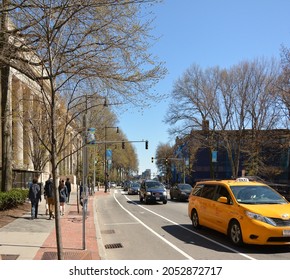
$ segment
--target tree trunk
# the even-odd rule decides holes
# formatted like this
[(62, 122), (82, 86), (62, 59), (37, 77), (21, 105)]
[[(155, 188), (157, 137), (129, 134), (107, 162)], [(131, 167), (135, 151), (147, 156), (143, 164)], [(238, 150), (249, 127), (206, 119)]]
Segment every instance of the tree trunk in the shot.
[(11, 103), (10, 95), (9, 90), (9, 67), (2, 66), (1, 69), (1, 117), (2, 123), (1, 121), (2, 144), (2, 157), (1, 190), (4, 191), (9, 191), (12, 187), (12, 120), (11, 116), (12, 116), (10, 107)]
[(52, 157), (53, 181), (54, 188), (55, 204), (55, 222), (56, 234), (57, 252), (58, 260), (63, 260), (64, 258), (63, 250), (62, 235), (61, 228), (60, 213), (59, 208), (60, 210), (59, 193), (58, 188), (59, 184), (58, 184), (56, 168), (54, 157)]
[[(55, 220), (56, 234), (57, 250), (58, 260), (63, 260), (64, 258), (63, 251), (62, 234), (61, 230), (60, 213), (59, 208), (60, 210), (59, 193), (58, 189), (59, 183), (57, 179), (58, 179), (57, 165), (56, 162), (57, 158), (57, 154), (56, 127), (56, 116), (55, 107), (56, 109), (55, 101), (56, 95), (54, 91), (52, 89), (51, 104), (51, 130), (52, 128), (51, 137), (51, 161), (53, 177), (54, 186), (55, 204)], [(51, 85), (53, 84), (52, 82)]]
[[(2, 161), (1, 184), (1, 191), (7, 191), (12, 189), (12, 123), (11, 100), (11, 92), (9, 88), (10, 70), (10, 66), (1, 63), (0, 67), (1, 75), (1, 129), (2, 151)], [(5, 52), (6, 44), (8, 41), (8, 36), (6, 31), (8, 30), (8, 12), (3, 12), (1, 16), (0, 39), (0, 48), (1, 52)], [(5, 11), (5, 7), (8, 5), (8, 1), (3, 0), (2, 3), (3, 10)]]

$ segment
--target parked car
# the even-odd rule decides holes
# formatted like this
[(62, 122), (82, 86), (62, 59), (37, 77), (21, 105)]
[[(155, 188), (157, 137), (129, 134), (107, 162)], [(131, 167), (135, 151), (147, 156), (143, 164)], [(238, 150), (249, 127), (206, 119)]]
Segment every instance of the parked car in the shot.
[(109, 182), (109, 187), (112, 188), (116, 188), (117, 186), (118, 185), (114, 182)]
[(192, 189), (191, 185), (184, 183), (179, 183), (181, 184), (177, 184), (177, 185), (170, 188), (170, 197), (173, 201), (174, 198), (180, 201), (184, 201), (187, 200), (192, 190)]
[(140, 183), (138, 182), (132, 182), (128, 188), (128, 194), (134, 195), (132, 194), (138, 194), (140, 189)]
[(267, 181), (258, 176), (244, 176), (247, 178), (251, 181), (255, 181), (260, 182), (266, 184), (274, 189), (287, 199), (289, 202), (290, 200), (290, 185), (273, 182)]
[(141, 203), (144, 200), (147, 205), (150, 202), (155, 202), (162, 201), (164, 205), (165, 204), (167, 203), (167, 194), (166, 189), (164, 185), (158, 181), (152, 180), (144, 180), (141, 184), (139, 192), (139, 198)]
[(226, 234), (235, 245), (240, 245), (244, 243), (250, 244), (271, 245), (290, 245), (290, 203), (282, 196), (272, 188), (265, 184), (251, 181), (246, 178), (239, 178), (236, 180), (204, 181), (196, 183), (189, 197), (188, 210), (188, 214), (192, 222), (193, 229), (198, 229), (201, 225)]
[(128, 191), (128, 189), (130, 185), (132, 182), (130, 181), (124, 181), (123, 185), (123, 189), (124, 191)]

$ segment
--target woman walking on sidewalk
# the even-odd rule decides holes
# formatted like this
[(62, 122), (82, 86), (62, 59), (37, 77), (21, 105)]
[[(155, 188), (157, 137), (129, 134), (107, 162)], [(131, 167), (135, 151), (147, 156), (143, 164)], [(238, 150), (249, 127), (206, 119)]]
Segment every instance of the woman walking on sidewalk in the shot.
[(41, 202), (41, 190), (39, 184), (37, 184), (37, 179), (33, 179), (33, 181), (31, 185), (30, 184), (29, 193), (29, 198), (31, 202), (31, 219), (37, 219), (38, 211), (38, 205), (40, 200)]
[(61, 179), (59, 187), (59, 193), (60, 209), (60, 215), (64, 215), (65, 208), (65, 204), (67, 199), (67, 190), (66, 186), (63, 179), (62, 181)]

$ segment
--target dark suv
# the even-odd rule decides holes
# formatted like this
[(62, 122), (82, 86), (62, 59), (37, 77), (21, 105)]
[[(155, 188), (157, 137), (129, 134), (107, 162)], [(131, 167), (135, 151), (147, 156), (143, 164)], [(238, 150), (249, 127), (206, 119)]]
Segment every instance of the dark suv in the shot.
[(164, 185), (158, 181), (150, 180), (144, 180), (140, 186), (139, 197), (141, 203), (144, 200), (147, 205), (149, 202), (153, 202), (162, 201), (164, 205), (165, 204), (167, 203), (167, 194), (166, 189)]

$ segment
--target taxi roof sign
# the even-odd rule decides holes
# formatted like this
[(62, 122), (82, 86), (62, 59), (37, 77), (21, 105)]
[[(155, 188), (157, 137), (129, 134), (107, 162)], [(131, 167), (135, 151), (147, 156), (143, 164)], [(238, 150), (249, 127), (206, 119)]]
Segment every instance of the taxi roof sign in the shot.
[(244, 177), (239, 177), (241, 178), (237, 178), (236, 181), (237, 182), (249, 182), (249, 179)]

